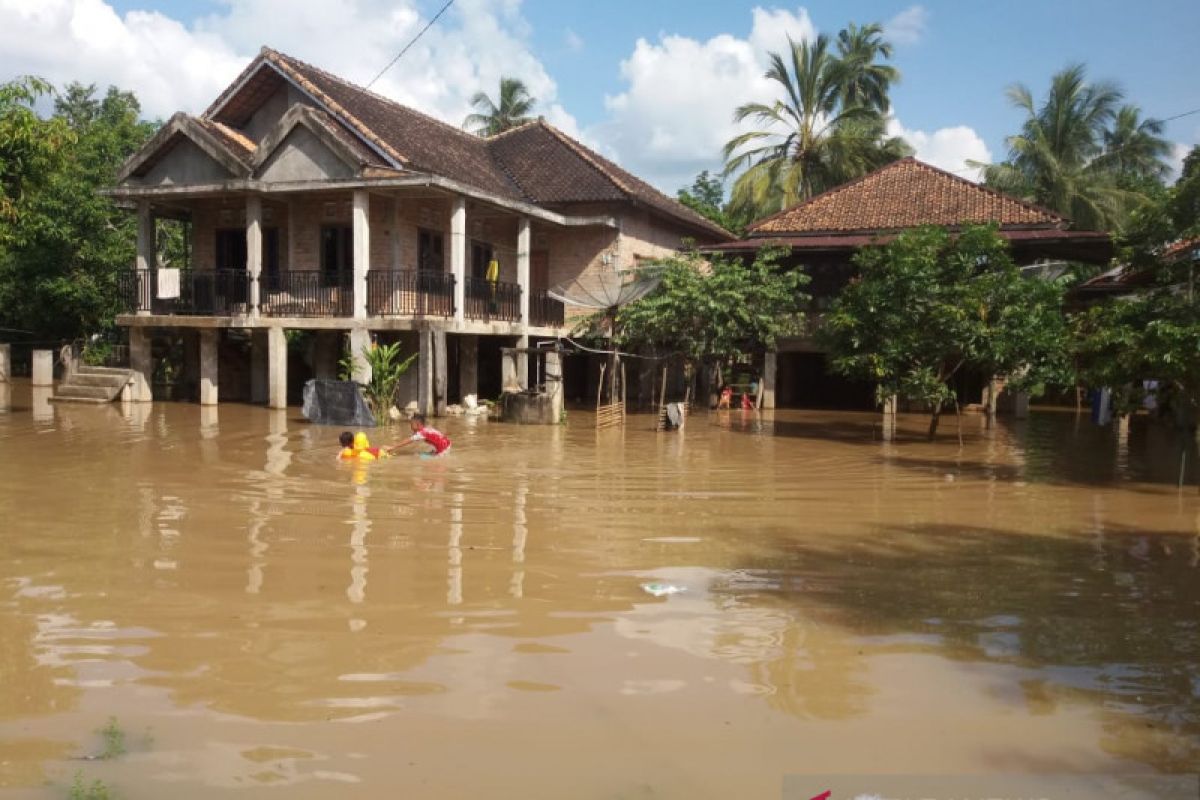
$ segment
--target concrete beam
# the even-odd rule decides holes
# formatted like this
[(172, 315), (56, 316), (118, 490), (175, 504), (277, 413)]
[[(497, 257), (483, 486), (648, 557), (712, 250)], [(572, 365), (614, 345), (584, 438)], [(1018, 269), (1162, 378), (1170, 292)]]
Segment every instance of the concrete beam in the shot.
[(148, 402), (152, 401), (151, 383), (152, 379), (152, 362), (151, 341), (148, 329), (137, 327), (131, 327), (129, 331), (129, 353), (130, 367), (133, 373), (133, 385), (129, 400), (136, 402)]
[(268, 373), (268, 407), (278, 409), (287, 408), (287, 343), (284, 329), (280, 327), (272, 327), (267, 329)]
[(466, 198), (460, 195), (454, 198), (452, 205), (450, 232), (451, 269), (454, 279), (454, 290), (455, 320), (460, 322), (464, 320), (465, 310), (466, 262), (466, 236), (467, 232), (466, 205)]
[[(369, 193), (365, 190), (355, 190), (353, 194), (352, 213), (353, 289), (353, 315), (355, 319), (364, 320), (367, 315), (367, 275), (369, 267), (370, 251)], [(355, 356), (359, 355), (356, 349)]]
[(199, 403), (203, 406), (212, 406), (217, 405), (219, 396), (219, 331), (215, 329), (205, 329), (199, 331), (199, 354), (200, 368), (199, 391)]

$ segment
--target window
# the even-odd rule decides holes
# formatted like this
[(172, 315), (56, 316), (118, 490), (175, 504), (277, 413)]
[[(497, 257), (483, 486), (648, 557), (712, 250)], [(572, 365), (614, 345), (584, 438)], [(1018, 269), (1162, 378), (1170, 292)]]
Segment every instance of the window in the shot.
[(444, 242), (442, 233), (425, 229), (418, 229), (418, 271), (423, 272), (444, 272)]
[(481, 280), (485, 280), (488, 263), (494, 258), (493, 246), (485, 242), (471, 241), (471, 267), (470, 274), (474, 279)]
[(322, 226), (321, 234), (320, 266), (323, 286), (349, 285), (352, 278), (353, 268), (353, 251), (352, 228), (348, 226)]
[(245, 270), (247, 261), (246, 234), (244, 228), (230, 228), (228, 229), (216, 229), (215, 234), (215, 252), (214, 256), (216, 269), (228, 269)]

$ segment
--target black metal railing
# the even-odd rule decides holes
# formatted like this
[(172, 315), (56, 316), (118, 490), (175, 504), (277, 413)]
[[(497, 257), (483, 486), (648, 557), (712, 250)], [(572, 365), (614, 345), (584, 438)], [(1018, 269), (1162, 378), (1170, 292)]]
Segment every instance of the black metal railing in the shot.
[(351, 271), (291, 270), (282, 270), (269, 281), (264, 281), (260, 291), (260, 310), (263, 315), (278, 317), (348, 317), (353, 315), (353, 281)]
[(129, 313), (145, 311), (163, 315), (220, 316), (249, 313), (250, 307), (250, 281), (247, 272), (239, 269), (200, 270), (180, 270), (177, 292), (169, 292), (172, 296), (162, 297), (167, 287), (155, 271), (133, 269), (118, 275), (118, 291), (123, 310)]
[(464, 315), (467, 319), (487, 321), (520, 321), (521, 287), (516, 283), (494, 282), (467, 276), (464, 290), (465, 302)]
[(122, 310), (127, 313), (132, 313), (151, 310), (153, 293), (151, 271), (144, 269), (134, 269), (118, 273), (117, 280), (117, 287)]
[(530, 295), (530, 325), (540, 327), (560, 327), (564, 326), (565, 308), (563, 302), (553, 298), (544, 290), (533, 290)]
[(454, 313), (454, 275), (441, 272), (401, 270), (383, 270), (371, 269), (367, 274), (367, 314), (375, 316), (424, 316), (451, 317)]

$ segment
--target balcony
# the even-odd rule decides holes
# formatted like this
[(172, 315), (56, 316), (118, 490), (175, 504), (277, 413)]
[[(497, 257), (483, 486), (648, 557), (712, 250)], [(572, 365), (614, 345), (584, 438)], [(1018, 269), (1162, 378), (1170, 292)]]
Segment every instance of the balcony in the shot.
[(279, 317), (348, 317), (353, 315), (353, 286), (351, 271), (291, 270), (282, 270), (274, 274), (264, 274), (261, 279), (260, 302), (260, 311), (264, 316)]
[(250, 280), (245, 270), (181, 270), (178, 297), (160, 298), (154, 284), (154, 276), (147, 270), (132, 270), (118, 276), (118, 289), (124, 308), (132, 312), (144, 311), (156, 314), (195, 316), (228, 316), (250, 313)]
[(407, 316), (448, 318), (454, 316), (454, 276), (447, 273), (427, 271), (389, 270), (370, 270), (367, 274), (367, 292), (366, 307), (368, 316)]
[(529, 322), (532, 327), (560, 327), (564, 326), (565, 308), (561, 301), (551, 298), (545, 290), (534, 290), (531, 294), (529, 312), (530, 318)]
[(517, 284), (498, 281), (494, 282), (472, 277), (467, 277), (464, 291), (465, 301), (464, 315), (466, 319), (481, 321), (499, 321), (516, 322), (521, 320), (521, 287)]

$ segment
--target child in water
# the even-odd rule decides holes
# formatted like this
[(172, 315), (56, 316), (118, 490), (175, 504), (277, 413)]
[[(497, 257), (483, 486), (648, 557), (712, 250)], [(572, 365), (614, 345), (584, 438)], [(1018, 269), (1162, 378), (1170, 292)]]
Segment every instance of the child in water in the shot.
[(451, 444), (449, 438), (439, 431), (426, 425), (426, 420), (424, 414), (416, 413), (409, 419), (412, 436), (407, 440), (388, 449), (391, 452), (413, 443), (423, 441), (433, 447), (429, 454), (435, 456), (439, 456), (449, 451)]
[(376, 460), (387, 455), (386, 450), (370, 446), (369, 441), (365, 433), (361, 432), (354, 434), (349, 431), (343, 431), (339, 436), (339, 443), (342, 448), (337, 457), (341, 460), (350, 460), (369, 461)]

